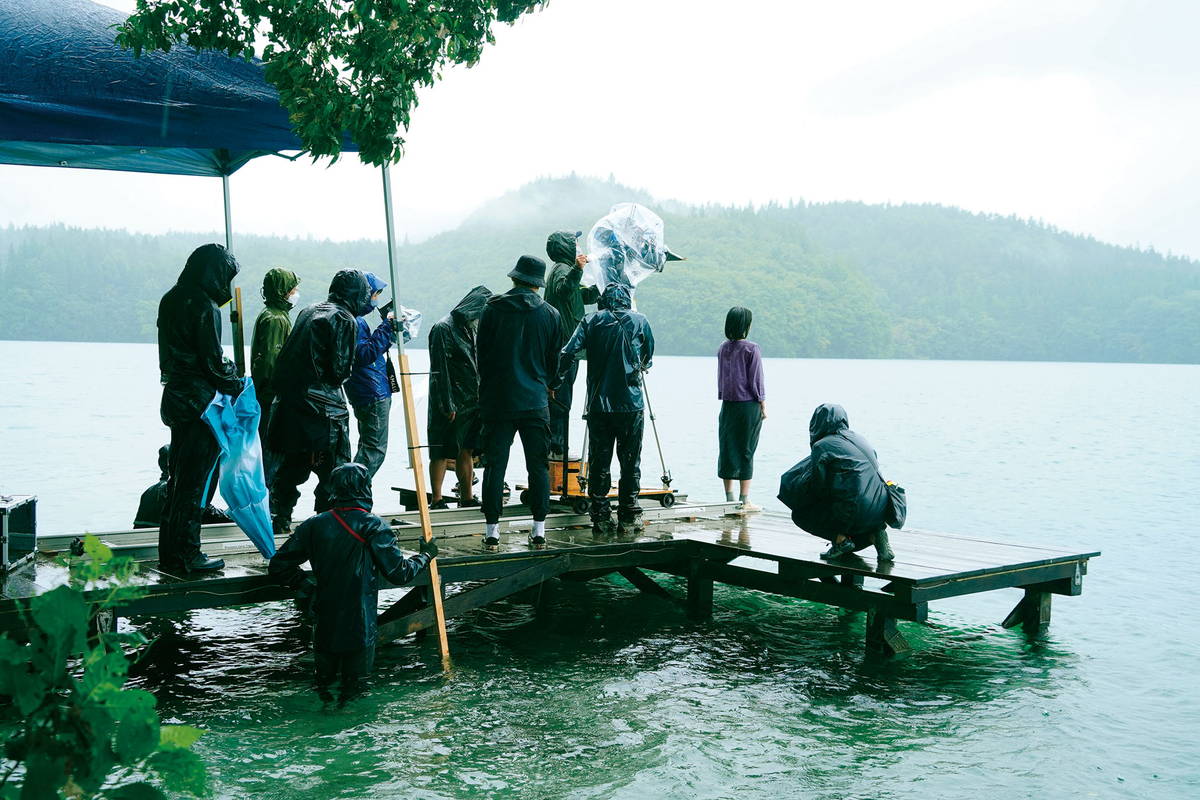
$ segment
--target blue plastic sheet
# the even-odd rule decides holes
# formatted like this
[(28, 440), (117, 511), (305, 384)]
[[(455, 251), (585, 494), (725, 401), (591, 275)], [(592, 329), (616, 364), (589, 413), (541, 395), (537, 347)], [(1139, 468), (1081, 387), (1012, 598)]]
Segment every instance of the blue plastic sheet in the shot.
[(218, 489), (228, 508), (228, 514), (245, 533), (263, 556), (269, 558), (276, 552), (258, 430), (261, 410), (251, 378), (245, 378), (245, 387), (236, 399), (218, 392), (203, 414), (220, 447)]

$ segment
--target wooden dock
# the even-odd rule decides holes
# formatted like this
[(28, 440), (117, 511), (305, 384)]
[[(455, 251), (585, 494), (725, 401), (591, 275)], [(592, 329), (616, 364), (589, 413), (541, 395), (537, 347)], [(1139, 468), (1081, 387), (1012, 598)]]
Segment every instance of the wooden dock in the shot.
[[(1024, 596), (1002, 624), (1035, 634), (1050, 621), (1052, 595), (1080, 595), (1089, 560), (1100, 555), (922, 531), (892, 532), (896, 562), (877, 564), (873, 549), (829, 563), (818, 558), (828, 544), (797, 529), (786, 516), (770, 513), (741, 515), (731, 503), (646, 508), (647, 528), (638, 538), (595, 540), (584, 514), (552, 514), (547, 523), (547, 549), (534, 551), (525, 544), (530, 517), (506, 517), (501, 552), (484, 553), (481, 546), (482, 523), (477, 509), (434, 512), (446, 616), (457, 616), (553, 579), (584, 581), (616, 573), (642, 591), (674, 597), (652, 574), (680, 576), (686, 580), (686, 594), (676, 598), (689, 618), (703, 620), (711, 615), (715, 582), (867, 612), (867, 649), (887, 655), (909, 649), (898, 627), (898, 621), (925, 622), (930, 601), (1005, 588), (1023, 588)], [(118, 552), (143, 560), (138, 575), (146, 594), (118, 610), (122, 616), (146, 615), (283, 600), (292, 594), (267, 578), (265, 559), (249, 550), (240, 532), (213, 525), (205, 530), (205, 551), (226, 558), (227, 568), (214, 576), (182, 578), (156, 570), (156, 530), (97, 534)], [(45, 552), (36, 563), (5, 578), (0, 603), (0, 629), (20, 628), (17, 602), (66, 581), (66, 571)], [(404, 637), (434, 624), (422, 578), (380, 615), (380, 640)], [(402, 514), (391, 514), (401, 545), (415, 550), (419, 530)], [(42, 550), (63, 550), (67, 536), (41, 540)]]

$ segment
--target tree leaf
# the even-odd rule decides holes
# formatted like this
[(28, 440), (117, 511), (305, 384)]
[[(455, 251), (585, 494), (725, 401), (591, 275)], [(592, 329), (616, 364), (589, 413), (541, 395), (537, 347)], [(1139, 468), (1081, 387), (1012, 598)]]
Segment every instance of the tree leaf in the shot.
[(185, 725), (163, 725), (160, 730), (160, 748), (168, 750), (189, 748), (208, 731), (194, 727)]

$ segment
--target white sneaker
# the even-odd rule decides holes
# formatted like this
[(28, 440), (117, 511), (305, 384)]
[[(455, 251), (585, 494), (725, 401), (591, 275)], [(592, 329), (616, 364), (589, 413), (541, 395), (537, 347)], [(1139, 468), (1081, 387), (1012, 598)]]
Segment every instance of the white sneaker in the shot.
[(762, 507), (753, 503), (745, 500), (741, 505), (741, 510), (745, 513), (756, 513), (763, 511)]

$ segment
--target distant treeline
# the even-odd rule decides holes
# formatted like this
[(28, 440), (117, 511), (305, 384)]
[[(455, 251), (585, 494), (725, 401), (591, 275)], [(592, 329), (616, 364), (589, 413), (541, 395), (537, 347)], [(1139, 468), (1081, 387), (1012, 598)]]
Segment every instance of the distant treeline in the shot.
[[(615, 202), (636, 199), (663, 213), (669, 245), (689, 259), (644, 282), (637, 298), (639, 309), (651, 318), (661, 354), (711, 355), (721, 340), (723, 316), (729, 305), (748, 305), (756, 314), (752, 336), (769, 356), (1167, 362), (1200, 363), (1200, 263), (1149, 251), (1112, 246), (1029, 221), (931, 205), (799, 204), (748, 209), (661, 203), (614, 183), (574, 177), (534, 182), (483, 207), (453, 231), (399, 249), (400, 301), (425, 312), (426, 329), (476, 283), (507, 290), (505, 274), (518, 254), (544, 255), (545, 235), (556, 229), (585, 230)], [(177, 233), (158, 235), (54, 227), (0, 229), (0, 339), (153, 341), (158, 299), (173, 282), (190, 250), (202, 242), (223, 240), (216, 234)], [(252, 319), (261, 306), (261, 277), (270, 266), (285, 266), (301, 275), (302, 304), (322, 299), (334, 270), (349, 266), (375, 271), (386, 279), (386, 249), (381, 241), (330, 242), (322, 240), (238, 235), (233, 248), (244, 269), (239, 278)]]

